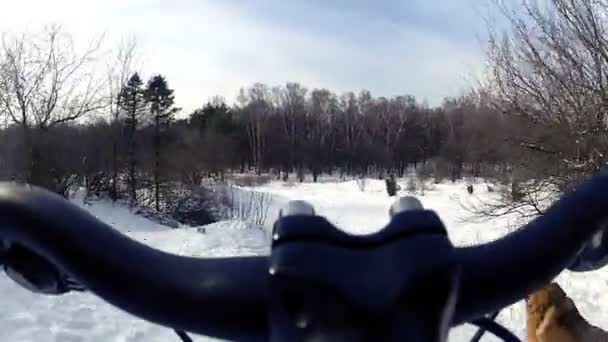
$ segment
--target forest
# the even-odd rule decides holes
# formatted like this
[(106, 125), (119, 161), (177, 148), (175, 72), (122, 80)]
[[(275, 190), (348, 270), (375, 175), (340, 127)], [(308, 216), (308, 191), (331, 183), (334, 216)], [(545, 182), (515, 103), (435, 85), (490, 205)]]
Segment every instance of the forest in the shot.
[(83, 186), (90, 192), (168, 213), (177, 198), (188, 197), (208, 179), (226, 183), (232, 174), (251, 174), (290, 181), (317, 181), (320, 175), (331, 174), (346, 179), (402, 177), (415, 170), (419, 179), (449, 180), (484, 178), (504, 185), (504, 202), (487, 210), (487, 215), (499, 215), (528, 206), (541, 215), (546, 197), (557, 196), (590, 175), (603, 170), (608, 159), (608, 91), (608, 41), (604, 19), (608, 8), (599, 2), (580, 0), (552, 0), (548, 9), (528, 0), (516, 11), (497, 4), (501, 14), (509, 24), (507, 30), (488, 29), (486, 76), (467, 91), (433, 106), (408, 94), (385, 97), (361, 89), (342, 93), (307, 86), (294, 81), (280, 85), (244, 84), (232, 104), (220, 97), (201, 99), (201, 107), (189, 113), (176, 106), (179, 93), (161, 71), (148, 75), (141, 74), (134, 61), (137, 50), (136, 40), (128, 39), (107, 51), (101, 38), (94, 37), (86, 48), (74, 45), (69, 33), (55, 26), (21, 35), (4, 35), (0, 52), (0, 180), (23, 182), (41, 186), (66, 196), (73, 187)]

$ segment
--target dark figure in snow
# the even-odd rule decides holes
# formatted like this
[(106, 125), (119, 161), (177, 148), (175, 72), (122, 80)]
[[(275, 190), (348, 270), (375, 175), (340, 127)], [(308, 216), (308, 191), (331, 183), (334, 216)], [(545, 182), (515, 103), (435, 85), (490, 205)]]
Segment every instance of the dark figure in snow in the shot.
[(468, 185), (467, 187), (467, 191), (469, 194), (473, 194), (474, 190), (473, 185)]
[(396, 196), (398, 189), (398, 187), (395, 178), (393, 174), (392, 174), (385, 180), (386, 184), (386, 188), (387, 192), (390, 197)]

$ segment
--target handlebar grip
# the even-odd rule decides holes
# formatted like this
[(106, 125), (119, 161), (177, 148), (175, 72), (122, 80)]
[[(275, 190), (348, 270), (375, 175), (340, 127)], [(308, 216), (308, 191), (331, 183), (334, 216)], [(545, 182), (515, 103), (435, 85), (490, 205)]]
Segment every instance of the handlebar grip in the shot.
[(608, 217), (608, 175), (600, 175), (584, 183), (575, 191), (568, 194), (554, 205), (543, 215), (522, 228), (496, 241), (475, 247), (459, 248), (455, 251), (455, 258), (463, 267), (460, 297), (454, 316), (454, 323), (459, 324), (478, 317), (483, 314), (514, 303), (523, 298), (530, 293), (547, 284), (563, 270), (572, 264), (588, 241), (602, 228), (602, 224)]
[(88, 290), (110, 303), (132, 314), (153, 322), (174, 328), (226, 339), (267, 339), (268, 333), (266, 300), (268, 265), (267, 257), (247, 257), (216, 259), (203, 259), (177, 256), (151, 248), (125, 236), (59, 196), (35, 187), (22, 187), (4, 183), (0, 185), (0, 239), (23, 246), (48, 260), (62, 272), (74, 279)]

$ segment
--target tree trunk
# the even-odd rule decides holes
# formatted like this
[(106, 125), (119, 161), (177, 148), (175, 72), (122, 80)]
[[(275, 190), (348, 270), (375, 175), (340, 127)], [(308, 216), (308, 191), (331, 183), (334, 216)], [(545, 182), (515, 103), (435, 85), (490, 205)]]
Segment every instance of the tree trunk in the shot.
[(476, 177), (480, 177), (481, 175), (481, 163), (479, 162), (475, 162), (473, 166), (473, 176)]
[(43, 145), (42, 139), (45, 138), (41, 135), (45, 132), (38, 128), (27, 127), (25, 134), (26, 147), (29, 152), (29, 157), (27, 161), (26, 179), (27, 183), (45, 188), (45, 189), (65, 195), (60, 190), (53, 178), (52, 171), (45, 168), (42, 151), (40, 149)]
[(262, 128), (261, 118), (257, 118), (256, 127), (256, 141), (257, 145), (256, 152), (256, 160), (257, 158), (256, 165), (256, 173), (259, 177), (262, 173), (263, 167), (263, 152), (262, 154), (263, 149)]
[(248, 125), (247, 129), (249, 145), (251, 149), (251, 154), (253, 166), (254, 166), (257, 173), (258, 168), (258, 147), (256, 129), (256, 122), (252, 120)]
[(112, 201), (116, 201), (118, 197), (117, 183), (118, 179), (118, 148), (117, 144), (116, 137), (113, 138), (112, 155), (112, 180), (111, 195)]
[(289, 171), (284, 171), (283, 175), (283, 179), (281, 179), (285, 182), (287, 182), (289, 178)]
[(317, 183), (319, 174), (320, 174), (319, 169), (317, 167), (313, 167), (312, 170), (313, 182), (316, 183)]
[(129, 149), (128, 153), (129, 157), (129, 186), (130, 202), (131, 208), (137, 204), (137, 195), (136, 190), (137, 186), (136, 181), (136, 164), (135, 145), (136, 123), (136, 115), (135, 110), (131, 114), (131, 120), (129, 130), (130, 134), (129, 141)]
[(85, 196), (89, 196), (90, 194), (91, 188), (90, 179), (87, 168), (87, 164), (88, 160), (87, 160), (86, 156), (82, 158), (82, 168), (81, 173), (84, 181), (85, 195)]
[(405, 162), (401, 161), (399, 166), (399, 170), (398, 174), (400, 178), (403, 178), (405, 171), (405, 164), (406, 166)]
[(304, 181), (305, 176), (304, 169), (302, 165), (298, 165), (297, 170), (297, 176), (300, 183), (303, 183)]
[(155, 118), (154, 146), (155, 161), (154, 162), (154, 180), (155, 202), (155, 208), (157, 212), (160, 212), (160, 120), (157, 112)]
[(24, 149), (27, 154), (25, 161), (26, 165), (24, 165), (25, 169), (25, 179), (26, 183), (33, 184), (34, 182), (34, 170), (36, 159), (35, 152), (33, 146), (33, 139), (31, 129), (26, 124), (22, 125), (22, 130), (24, 142)]

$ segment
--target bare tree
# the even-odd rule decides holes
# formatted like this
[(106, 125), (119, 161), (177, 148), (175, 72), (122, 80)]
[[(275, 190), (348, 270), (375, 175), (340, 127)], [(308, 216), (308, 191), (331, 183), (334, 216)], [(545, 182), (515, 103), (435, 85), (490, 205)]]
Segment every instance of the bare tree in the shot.
[[(538, 185), (550, 186), (553, 196), (576, 185), (582, 179), (596, 172), (602, 171), (608, 161), (608, 107), (608, 37), (605, 20), (608, 15), (608, 2), (604, 0), (593, 1), (583, 0), (552, 0), (540, 3), (532, 0), (524, 0), (520, 7), (510, 8), (502, 2), (496, 1), (497, 6), (510, 25), (506, 31), (498, 32), (491, 26), (489, 43), (490, 89), (495, 108), (501, 112), (520, 119), (515, 121), (518, 133), (509, 135), (509, 144), (513, 146), (509, 156), (511, 168), (518, 176), (513, 185), (521, 194), (519, 204), (528, 201), (533, 212), (540, 213), (536, 201), (529, 201), (537, 193)], [(515, 203), (505, 209), (517, 208)]]
[(304, 125), (306, 96), (308, 91), (298, 83), (287, 83), (284, 89), (279, 89), (278, 93), (279, 97), (279, 104), (284, 131), (287, 138), (289, 158), (288, 166), (284, 171), (285, 178), (293, 167), (297, 167), (297, 172), (301, 181), (304, 167), (301, 152), (301, 136), (297, 134), (302, 131)]
[(120, 93), (127, 83), (134, 71), (137, 45), (134, 37), (121, 41), (112, 61), (107, 65), (108, 102), (110, 116), (109, 120), (112, 131), (112, 135), (111, 139), (112, 143), (111, 188), (111, 198), (115, 201), (118, 197), (118, 187), (119, 159), (119, 140), (122, 128), (120, 122), (121, 112)]
[(80, 53), (76, 51), (74, 43), (69, 35), (63, 32), (57, 27), (51, 27), (40, 33), (29, 33), (18, 36), (14, 35), (4, 35), (2, 41), (2, 49), (0, 53), (0, 113), (9, 117), (12, 122), (22, 127), (25, 147), (30, 157), (26, 167), (26, 180), (33, 183), (40, 183), (44, 173), (38, 162), (40, 154), (35, 143), (33, 129), (44, 131), (57, 125), (70, 122), (106, 107), (108, 102), (104, 89), (105, 82), (96, 75), (93, 70), (99, 54), (102, 37), (93, 40), (84, 52)]
[(252, 162), (256, 169), (256, 174), (261, 174), (264, 166), (264, 154), (267, 139), (265, 126), (268, 118), (272, 111), (271, 104), (269, 100), (270, 94), (267, 86), (259, 83), (256, 83), (246, 91), (241, 89), (239, 97), (239, 101), (243, 107), (241, 109), (241, 113), (245, 122), (249, 144), (252, 155)]
[(398, 144), (403, 135), (406, 131), (408, 127), (417, 126), (419, 125), (417, 113), (418, 105), (415, 98), (412, 96), (408, 95), (406, 96), (399, 96), (389, 101), (389, 109), (382, 111), (381, 119), (383, 127), (385, 131), (385, 141), (384, 141), (386, 153), (390, 159), (388, 167), (394, 169), (396, 165), (395, 162)]
[(339, 106), (340, 110), (339, 117), (336, 124), (340, 126), (337, 130), (342, 139), (342, 148), (344, 152), (344, 162), (343, 169), (346, 169), (346, 173), (353, 173), (353, 162), (355, 158), (355, 155), (362, 141), (361, 138), (364, 132), (361, 126), (361, 114), (359, 110), (358, 101), (354, 93), (349, 92), (344, 94), (340, 97)]
[(313, 181), (316, 182), (321, 171), (330, 161), (329, 154), (335, 149), (335, 139), (331, 139), (336, 131), (332, 128), (335, 126), (336, 114), (338, 107), (337, 99), (328, 89), (316, 89), (311, 92), (309, 111), (307, 112), (306, 123), (307, 127), (305, 129), (308, 135), (306, 142), (308, 148), (305, 150), (307, 162), (313, 177)]
[(21, 36), (4, 36), (2, 41), (1, 88), (0, 98), (3, 113), (9, 115), (13, 122), (26, 127), (48, 128), (61, 123), (75, 120), (89, 113), (106, 107), (108, 103), (104, 91), (105, 82), (94, 74), (92, 68), (99, 52), (102, 40), (101, 38), (94, 40), (83, 54), (76, 52), (71, 37), (63, 32), (57, 27), (52, 27), (40, 34), (25, 34)]
[[(526, 117), (532, 121), (564, 132), (558, 139), (546, 139), (542, 142), (522, 140), (522, 146), (532, 147), (535, 152), (553, 151), (554, 156), (563, 164), (561, 169), (574, 176), (581, 173), (588, 174), (601, 170), (608, 158), (605, 152), (608, 145), (607, 122), (608, 96), (606, 90), (608, 79), (608, 38), (605, 19), (608, 14), (607, 1), (567, 0), (551, 0), (546, 8), (542, 8), (533, 1), (525, 1), (520, 11), (513, 11), (501, 6), (503, 12), (511, 24), (511, 34), (500, 40), (495, 33), (490, 40), (490, 60), (492, 68), (493, 89), (497, 99), (497, 104), (502, 111)], [(580, 177), (574, 177), (573, 182)]]

